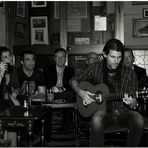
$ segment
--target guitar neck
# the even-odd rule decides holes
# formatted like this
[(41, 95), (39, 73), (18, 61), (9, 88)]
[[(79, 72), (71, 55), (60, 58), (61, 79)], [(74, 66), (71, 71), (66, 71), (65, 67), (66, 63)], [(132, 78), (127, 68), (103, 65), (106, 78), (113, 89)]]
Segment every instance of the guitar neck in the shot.
[[(106, 94), (102, 94), (103, 99), (107, 101), (108, 100), (122, 100), (124, 96), (125, 93), (121, 92), (122, 93), (114, 93)], [(128, 95), (133, 95), (135, 93), (128, 93)]]
[(106, 100), (120, 100), (124, 97), (124, 93), (109, 93), (111, 94), (106, 94), (108, 95), (104, 94), (101, 96)]

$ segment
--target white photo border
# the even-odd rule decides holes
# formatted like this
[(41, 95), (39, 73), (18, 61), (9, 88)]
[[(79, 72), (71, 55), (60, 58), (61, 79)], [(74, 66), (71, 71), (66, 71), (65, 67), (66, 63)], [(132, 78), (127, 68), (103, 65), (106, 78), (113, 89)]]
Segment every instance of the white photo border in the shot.
[(144, 8), (143, 11), (143, 16), (144, 18), (148, 18), (148, 8)]
[(44, 3), (40, 5), (36, 5), (35, 2), (39, 2), (37, 1), (32, 1), (32, 7), (36, 8), (41, 7), (46, 7), (47, 6), (47, 2), (45, 1), (39, 1), (40, 2), (44, 2)]
[[(43, 44), (47, 45), (49, 44), (48, 37), (48, 17), (46, 16), (34, 16), (36, 17), (32, 17), (30, 18), (31, 24), (30, 22), (31, 26), (31, 45), (36, 45)], [(40, 39), (38, 38), (37, 37), (37, 36), (39, 33), (41, 37)]]

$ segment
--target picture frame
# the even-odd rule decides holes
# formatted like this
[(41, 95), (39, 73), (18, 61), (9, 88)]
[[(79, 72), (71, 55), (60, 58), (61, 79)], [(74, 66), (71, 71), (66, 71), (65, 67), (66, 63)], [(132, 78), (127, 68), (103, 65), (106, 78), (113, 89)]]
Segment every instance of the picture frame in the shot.
[(144, 18), (148, 18), (148, 8), (144, 8), (143, 11), (143, 16)]
[(32, 7), (36, 8), (39, 7), (46, 7), (47, 5), (46, 1), (32, 1)]
[(30, 22), (31, 26), (31, 45), (35, 45), (42, 44), (48, 45), (49, 41), (48, 40), (48, 20), (47, 16), (37, 16), (29, 18), (31, 19), (31, 24)]
[(133, 0), (132, 5), (148, 5), (148, 1), (134, 1)]
[(73, 2), (68, 2), (68, 7), (67, 5), (68, 9), (67, 16), (69, 18), (87, 18), (88, 17), (87, 10), (87, 2), (85, 1), (71, 1)]
[(25, 1), (20, 1), (16, 3), (16, 16), (21, 17), (25, 17)]
[[(87, 2), (85, 1), (80, 1), (82, 2), (78, 1), (73, 1), (71, 2), (67, 2), (67, 18), (71, 19), (72, 18), (86, 18), (88, 17), (87, 10)], [(54, 2), (54, 17), (55, 19), (59, 19), (60, 17), (60, 11), (59, 7), (60, 7), (59, 5), (59, 1), (55, 1), (57, 2)]]
[(26, 38), (27, 36), (26, 34), (27, 30), (26, 32), (27, 24), (21, 22), (20, 24), (20, 22), (16, 22), (16, 26), (15, 29), (16, 27), (15, 32), (15, 36), (19, 38)]
[(133, 19), (133, 37), (148, 37), (148, 30), (147, 32), (148, 28), (148, 19)]

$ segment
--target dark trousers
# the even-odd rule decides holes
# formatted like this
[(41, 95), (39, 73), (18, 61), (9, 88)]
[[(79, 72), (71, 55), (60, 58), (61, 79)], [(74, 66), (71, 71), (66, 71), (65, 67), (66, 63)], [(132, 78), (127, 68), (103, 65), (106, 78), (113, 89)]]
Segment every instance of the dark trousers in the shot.
[(143, 118), (138, 112), (130, 110), (130, 111), (125, 112), (120, 115), (117, 119), (113, 120), (109, 114), (106, 114), (102, 111), (98, 111), (92, 116), (91, 123), (91, 142), (90, 146), (98, 147), (97, 146), (103, 147), (104, 145), (104, 129), (109, 126), (115, 125), (116, 126), (120, 125), (120, 127), (125, 127), (129, 129), (129, 130), (126, 141), (126, 146), (130, 147), (134, 147), (138, 146), (139, 143), (143, 134), (144, 121)]

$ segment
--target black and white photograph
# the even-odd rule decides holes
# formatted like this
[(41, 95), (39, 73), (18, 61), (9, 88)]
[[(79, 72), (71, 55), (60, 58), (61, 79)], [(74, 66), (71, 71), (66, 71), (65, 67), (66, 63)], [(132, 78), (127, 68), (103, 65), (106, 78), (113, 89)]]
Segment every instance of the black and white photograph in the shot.
[(146, 18), (148, 17), (148, 8), (144, 8), (143, 11), (143, 17)]
[(124, 0), (112, 1), (93, 1), (88, 0), (72, 1), (56, 1), (52, 0), (48, 1), (36, 1), (0, 1), (0, 147), (48, 147), (46, 148), (59, 147), (80, 147), (78, 148), (97, 147), (148, 147), (148, 1), (128, 1)]
[(136, 37), (148, 37), (148, 20), (146, 19), (133, 19), (133, 36)]
[(25, 2), (19, 2), (21, 1), (17, 2), (16, 7), (16, 16), (23, 17), (25, 17)]
[(26, 36), (26, 29), (27, 25), (23, 23), (18, 23), (17, 21), (16, 26), (15, 34), (16, 32), (16, 37), (21, 38), (25, 38)]
[(37, 44), (44, 44), (48, 45), (49, 41), (48, 43), (48, 20), (47, 16), (37, 16), (39, 17), (34, 16), (36, 17), (31, 17), (31, 43), (32, 45)]
[(36, 7), (34, 8), (41, 7), (46, 7), (47, 6), (46, 1), (32, 1), (32, 7)]

